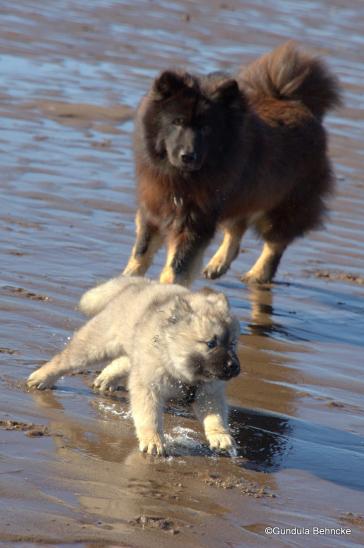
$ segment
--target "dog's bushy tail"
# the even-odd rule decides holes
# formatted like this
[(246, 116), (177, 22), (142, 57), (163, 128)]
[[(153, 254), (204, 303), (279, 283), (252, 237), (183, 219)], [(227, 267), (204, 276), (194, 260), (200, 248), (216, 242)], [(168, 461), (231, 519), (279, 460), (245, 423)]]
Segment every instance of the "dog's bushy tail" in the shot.
[(111, 300), (114, 297), (121, 291), (123, 282), (122, 278), (114, 278), (93, 288), (84, 293), (80, 300), (79, 308), (85, 315), (90, 317), (94, 316), (106, 307), (106, 306)]
[(128, 285), (130, 284), (130, 279), (125, 277), (119, 276), (97, 286), (84, 293), (79, 302), (79, 308), (87, 317), (92, 317), (101, 312), (114, 297)]
[(340, 86), (338, 80), (330, 71), (324, 62), (320, 59), (300, 50), (294, 42), (289, 41), (254, 62), (239, 74), (239, 81), (246, 92), (256, 98), (260, 96), (286, 100), (300, 100), (317, 118), (322, 118), (327, 111), (340, 105), (341, 99)]

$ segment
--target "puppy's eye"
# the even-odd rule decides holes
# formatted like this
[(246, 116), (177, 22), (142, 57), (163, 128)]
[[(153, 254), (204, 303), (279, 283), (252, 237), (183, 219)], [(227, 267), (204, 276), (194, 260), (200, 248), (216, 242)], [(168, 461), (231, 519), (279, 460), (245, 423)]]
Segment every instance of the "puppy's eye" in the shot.
[(175, 118), (172, 123), (174, 124), (172, 125), (179, 126), (183, 126), (185, 122), (183, 118), (181, 117), (177, 117), (179, 118)]
[(209, 349), (212, 349), (216, 347), (217, 345), (217, 340), (215, 336), (214, 338), (210, 340), (206, 343)]

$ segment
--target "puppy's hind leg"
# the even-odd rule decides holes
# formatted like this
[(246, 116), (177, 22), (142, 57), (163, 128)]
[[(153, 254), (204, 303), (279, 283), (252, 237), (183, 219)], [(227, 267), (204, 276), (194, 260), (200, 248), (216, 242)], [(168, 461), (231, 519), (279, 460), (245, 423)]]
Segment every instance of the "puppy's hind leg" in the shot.
[(211, 449), (215, 449), (230, 450), (234, 448), (234, 441), (228, 430), (227, 419), (227, 407), (224, 392), (224, 383), (220, 381), (209, 383), (204, 383), (197, 392), (195, 401), (193, 405), (196, 416), (203, 424), (206, 437), (209, 443)]
[(28, 387), (42, 389), (51, 388), (59, 377), (94, 366), (105, 359), (111, 359), (122, 353), (122, 347), (114, 340), (112, 345), (106, 343), (105, 339), (100, 335), (98, 325), (95, 318), (90, 321), (77, 332), (76, 332), (71, 341), (62, 352), (58, 354), (51, 360), (31, 374), (27, 381)]
[(114, 392), (121, 386), (124, 379), (129, 373), (131, 368), (131, 364), (129, 358), (126, 356), (122, 356), (113, 360), (110, 364), (105, 367), (97, 377), (93, 383), (93, 387), (103, 393), (106, 392)]
[(246, 221), (244, 220), (227, 223), (223, 225), (224, 235), (223, 241), (217, 251), (203, 271), (205, 278), (211, 279), (215, 279), (225, 274), (230, 267), (233, 261), (239, 253), (240, 243), (242, 237), (246, 229)]

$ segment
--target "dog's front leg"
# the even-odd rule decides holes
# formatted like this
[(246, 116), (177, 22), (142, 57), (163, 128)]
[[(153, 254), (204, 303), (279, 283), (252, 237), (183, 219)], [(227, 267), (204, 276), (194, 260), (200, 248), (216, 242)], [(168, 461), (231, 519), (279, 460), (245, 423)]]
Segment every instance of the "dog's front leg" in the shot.
[(163, 433), (162, 407), (164, 402), (161, 397), (156, 391), (158, 387), (154, 389), (146, 384), (137, 368), (132, 368), (129, 380), (130, 405), (135, 426), (137, 437), (139, 441), (139, 450), (151, 454), (163, 455), (165, 452), (165, 447)]
[(138, 209), (135, 220), (136, 228), (136, 240), (130, 257), (128, 263), (123, 272), (124, 275), (133, 276), (143, 276), (149, 267), (155, 254), (163, 243), (163, 239), (158, 228), (150, 223), (146, 218), (141, 209)]
[(227, 418), (228, 412), (224, 391), (225, 386), (223, 381), (214, 381), (210, 383), (205, 383), (198, 389), (193, 407), (197, 418), (202, 422), (207, 440), (212, 449), (219, 449), (228, 450), (234, 448), (234, 441), (228, 430)]
[(288, 244), (286, 241), (278, 242), (273, 242), (265, 241), (263, 247), (261, 254), (251, 269), (241, 278), (243, 282), (250, 284), (260, 284), (271, 283), (279, 265), (282, 256)]
[(186, 228), (179, 232), (171, 234), (168, 239), (167, 247), (168, 247), (166, 263), (160, 276), (160, 283), (175, 283), (186, 286), (190, 286), (201, 270), (202, 266), (203, 255), (206, 248), (213, 235), (213, 229), (201, 231)]
[(222, 227), (224, 232), (223, 241), (214, 255), (204, 270), (204, 276), (209, 279), (216, 279), (226, 273), (234, 259), (236, 258), (239, 253), (241, 239), (246, 229), (247, 224), (245, 220), (242, 219), (223, 223)]

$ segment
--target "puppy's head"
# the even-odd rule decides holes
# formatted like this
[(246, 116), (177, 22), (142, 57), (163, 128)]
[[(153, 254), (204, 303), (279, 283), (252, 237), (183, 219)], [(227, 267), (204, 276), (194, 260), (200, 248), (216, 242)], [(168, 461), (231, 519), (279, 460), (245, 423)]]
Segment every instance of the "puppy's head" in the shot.
[(218, 379), (227, 381), (240, 373), (240, 365), (236, 350), (237, 341), (240, 331), (238, 320), (232, 315), (227, 299), (223, 294), (208, 290), (177, 296), (174, 301), (174, 305), (166, 328), (166, 334), (168, 350), (175, 376), (190, 383), (201, 382), (207, 382)]

